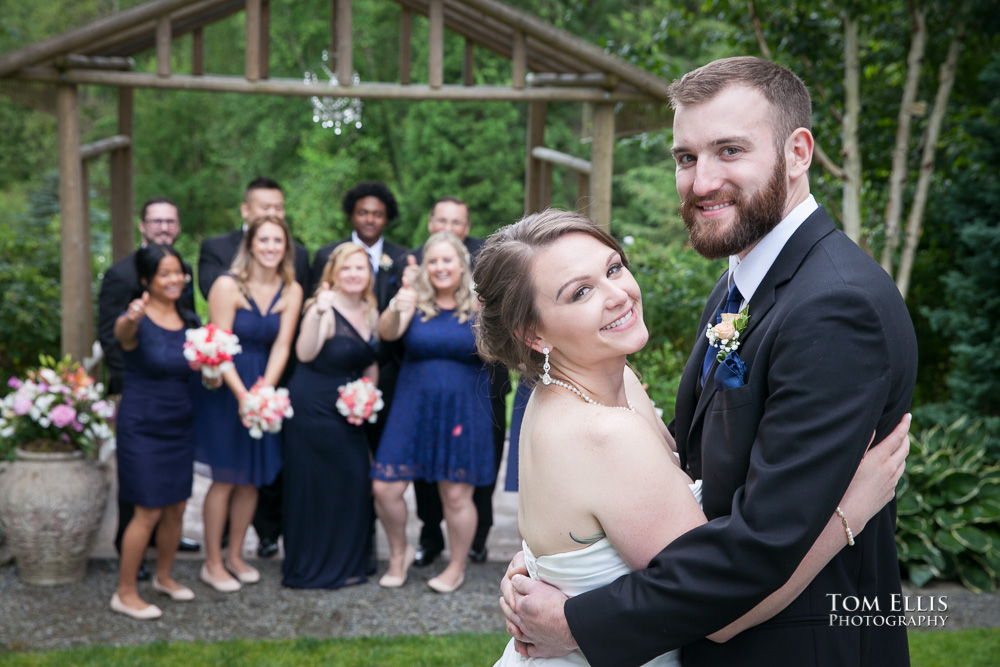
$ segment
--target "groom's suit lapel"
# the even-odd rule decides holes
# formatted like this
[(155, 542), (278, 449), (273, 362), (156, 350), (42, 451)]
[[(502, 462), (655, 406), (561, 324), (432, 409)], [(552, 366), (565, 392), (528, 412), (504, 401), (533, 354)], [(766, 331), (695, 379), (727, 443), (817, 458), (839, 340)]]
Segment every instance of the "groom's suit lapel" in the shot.
[[(799, 228), (787, 242), (748, 303), (749, 321), (741, 336), (740, 357), (747, 365), (751, 376), (755, 371), (767, 373), (766, 369), (753, 369), (753, 354), (747, 354), (756, 347), (748, 344), (753, 333), (766, 320), (776, 302), (778, 290), (790, 281), (811, 249), (824, 237), (836, 229), (824, 208), (820, 206)], [(711, 371), (698, 398), (690, 426), (689, 437), (701, 434), (700, 426), (706, 411), (717, 391), (713, 374)], [(702, 335), (695, 346), (692, 358), (699, 360), (703, 358), (708, 345), (707, 338)], [(699, 450), (698, 456), (699, 464), (702, 457), (700, 453), (701, 442), (690, 440), (689, 450)], [(713, 292), (708, 303), (714, 303), (720, 288), (726, 281), (722, 279)], [(692, 364), (689, 364), (686, 373), (691, 371)], [(701, 369), (699, 363), (694, 365)]]

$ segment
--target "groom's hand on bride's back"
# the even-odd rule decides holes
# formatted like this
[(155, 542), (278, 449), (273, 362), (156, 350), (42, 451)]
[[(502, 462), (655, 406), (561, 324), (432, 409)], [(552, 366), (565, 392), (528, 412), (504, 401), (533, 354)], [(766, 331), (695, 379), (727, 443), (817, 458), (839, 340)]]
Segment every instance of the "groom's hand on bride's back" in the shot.
[(523, 552), (518, 552), (512, 560), (501, 582), (500, 606), (505, 616), (507, 632), (515, 639), (517, 652), (525, 657), (556, 657), (565, 655), (578, 648), (565, 619), (564, 606), (567, 597), (556, 588), (529, 578), (525, 564)]

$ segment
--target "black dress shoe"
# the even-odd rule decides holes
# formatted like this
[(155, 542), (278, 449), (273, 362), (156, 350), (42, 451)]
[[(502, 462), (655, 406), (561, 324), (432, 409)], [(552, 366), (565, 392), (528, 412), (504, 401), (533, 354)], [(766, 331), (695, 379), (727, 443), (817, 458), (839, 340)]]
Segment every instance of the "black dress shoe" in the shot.
[(441, 553), (442, 549), (434, 549), (423, 545), (419, 545), (416, 551), (416, 557), (412, 564), (418, 567), (423, 567), (431, 565)]
[(277, 541), (265, 537), (260, 540), (257, 552), (259, 557), (264, 558), (270, 558), (276, 555), (279, 549)]
[(198, 552), (201, 548), (201, 544), (198, 542), (189, 538), (181, 537), (178, 548), (179, 551), (184, 552)]
[(468, 552), (468, 560), (474, 563), (482, 563), (486, 562), (488, 555), (488, 548), (484, 545), (481, 549), (477, 549), (474, 545)]
[(152, 574), (145, 560), (144, 559), (141, 563), (137, 573), (137, 581), (146, 581), (151, 580)]

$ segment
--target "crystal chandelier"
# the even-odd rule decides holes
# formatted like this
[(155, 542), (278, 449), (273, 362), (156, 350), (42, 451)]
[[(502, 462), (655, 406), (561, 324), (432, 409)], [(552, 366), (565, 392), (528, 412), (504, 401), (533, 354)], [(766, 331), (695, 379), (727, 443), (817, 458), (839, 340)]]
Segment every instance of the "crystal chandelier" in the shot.
[[(313, 112), (312, 121), (319, 124), (324, 128), (328, 129), (332, 128), (337, 135), (342, 134), (343, 127), (353, 125), (359, 130), (362, 126), (362, 120), (363, 102), (357, 98), (321, 96), (314, 96), (310, 98)], [(330, 55), (326, 49), (322, 51), (321, 74), (327, 78), (332, 87), (338, 87), (340, 82), (337, 75), (329, 66)], [(311, 85), (321, 85), (320, 78), (314, 71), (307, 71), (304, 75), (304, 83)], [(356, 85), (360, 84), (360, 77), (356, 71), (352, 73), (351, 84)]]

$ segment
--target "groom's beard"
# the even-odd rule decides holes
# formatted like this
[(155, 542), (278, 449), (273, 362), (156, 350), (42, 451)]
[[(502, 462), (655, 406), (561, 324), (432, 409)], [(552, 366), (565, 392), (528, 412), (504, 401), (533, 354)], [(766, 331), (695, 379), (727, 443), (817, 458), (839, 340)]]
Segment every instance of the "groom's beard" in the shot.
[[(682, 203), (681, 214), (689, 234), (692, 247), (700, 254), (709, 259), (717, 259), (737, 254), (750, 247), (766, 235), (782, 220), (787, 196), (787, 186), (784, 154), (779, 152), (770, 180), (755, 194), (747, 195), (741, 190), (726, 190), (710, 197), (699, 197), (689, 194)], [(733, 200), (736, 217), (731, 228), (725, 235), (719, 232), (717, 223), (699, 219), (697, 203), (704, 201), (718, 201)]]

